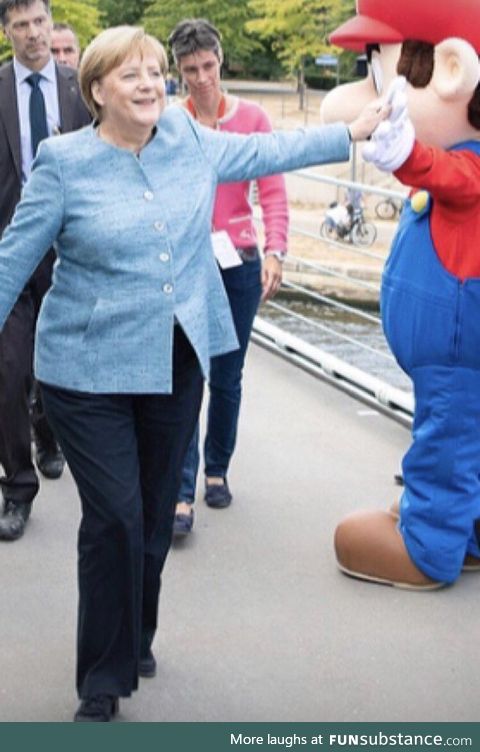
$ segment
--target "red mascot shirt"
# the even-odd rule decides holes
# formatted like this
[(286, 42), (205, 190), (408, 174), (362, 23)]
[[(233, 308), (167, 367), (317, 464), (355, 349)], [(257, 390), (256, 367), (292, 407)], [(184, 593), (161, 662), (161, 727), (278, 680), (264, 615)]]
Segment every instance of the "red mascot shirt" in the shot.
[(429, 191), (433, 199), (433, 204), (430, 221), (433, 242), (438, 255), (445, 268), (458, 278), (480, 277), (480, 157), (468, 149), (455, 151), (447, 151), (415, 142), (414, 148), (408, 159), (394, 174), (404, 184)]

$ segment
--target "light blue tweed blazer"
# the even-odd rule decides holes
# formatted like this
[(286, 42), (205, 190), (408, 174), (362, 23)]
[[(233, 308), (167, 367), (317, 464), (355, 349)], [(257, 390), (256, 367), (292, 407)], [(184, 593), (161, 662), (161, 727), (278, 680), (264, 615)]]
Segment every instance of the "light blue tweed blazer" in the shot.
[(324, 162), (348, 160), (350, 144), (346, 127), (340, 124), (285, 133), (242, 135), (219, 132), (199, 126), (182, 107), (173, 106), (162, 114), (155, 136), (137, 158), (131, 151), (109, 145), (99, 138), (93, 126), (43, 142), (13, 220), (0, 242), (0, 327), (4, 322), (22, 289), (49, 247), (55, 244), (58, 254), (52, 285), (43, 302), (37, 326), (35, 354), (35, 376), (43, 382), (69, 389), (101, 393), (171, 393), (173, 325), (178, 320), (191, 342), (207, 378), (210, 357), (235, 349), (237, 342), (229, 306), (211, 246), (210, 237), (212, 209), (217, 183), (242, 180)]

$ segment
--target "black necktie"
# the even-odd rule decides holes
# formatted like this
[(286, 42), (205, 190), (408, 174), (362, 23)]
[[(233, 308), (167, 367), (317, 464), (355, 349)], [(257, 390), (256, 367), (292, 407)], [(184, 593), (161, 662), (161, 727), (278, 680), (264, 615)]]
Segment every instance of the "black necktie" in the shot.
[(31, 90), (29, 104), (29, 110), (31, 134), (32, 153), (34, 158), (40, 141), (48, 136), (48, 132), (45, 103), (44, 97), (39, 85), (41, 75), (38, 73), (33, 73), (25, 79), (31, 85)]

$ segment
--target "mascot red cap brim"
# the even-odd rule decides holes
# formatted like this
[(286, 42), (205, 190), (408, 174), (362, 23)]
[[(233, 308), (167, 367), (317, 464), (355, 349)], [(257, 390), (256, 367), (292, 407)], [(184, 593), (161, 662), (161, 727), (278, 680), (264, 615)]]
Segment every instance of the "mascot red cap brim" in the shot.
[(428, 42), (435, 45), (448, 37), (459, 37), (470, 43), (479, 54), (480, 50), (480, 0), (404, 0), (357, 0), (357, 15), (343, 24), (330, 35), (330, 42), (340, 47), (360, 52), (364, 51), (367, 44), (375, 43), (382, 44), (395, 44), (410, 39)]

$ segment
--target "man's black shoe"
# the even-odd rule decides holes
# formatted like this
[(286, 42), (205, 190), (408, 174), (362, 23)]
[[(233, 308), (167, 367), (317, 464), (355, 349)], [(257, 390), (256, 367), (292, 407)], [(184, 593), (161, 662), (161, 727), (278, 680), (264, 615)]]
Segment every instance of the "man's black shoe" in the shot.
[(156, 660), (150, 648), (147, 655), (140, 658), (138, 672), (140, 677), (147, 678), (152, 678), (156, 675), (157, 667)]
[(107, 695), (99, 695), (82, 699), (79, 707), (74, 716), (74, 722), (110, 722), (112, 718), (118, 713), (119, 707), (119, 702), (118, 697)]
[(3, 514), (0, 518), (0, 540), (11, 541), (16, 540), (22, 536), (31, 511), (31, 502), (14, 502), (6, 499)]
[(64, 457), (58, 445), (51, 447), (46, 447), (38, 443), (36, 444), (36, 463), (39, 470), (43, 476), (49, 479), (57, 479), (62, 475), (65, 463)]

